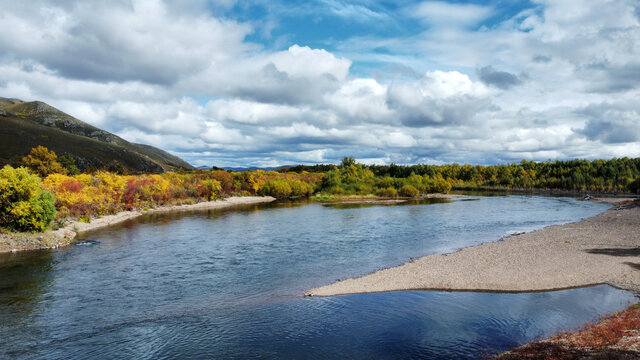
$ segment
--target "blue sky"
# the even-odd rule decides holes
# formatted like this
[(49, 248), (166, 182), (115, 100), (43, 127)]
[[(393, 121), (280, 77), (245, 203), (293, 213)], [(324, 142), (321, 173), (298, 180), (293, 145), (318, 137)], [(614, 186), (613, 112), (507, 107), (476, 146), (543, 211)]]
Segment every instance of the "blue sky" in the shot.
[(44, 101), (82, 120), (115, 133), (128, 140), (158, 146), (201, 166), (274, 166), (299, 163), (335, 163), (347, 155), (366, 163), (448, 163), (496, 164), (509, 161), (640, 156), (640, 5), (634, 0), (438, 1), (357, 1), (323, 0), (296, 2), (257, 0), (151, 0), (33, 1), (5, 0), (0, 18), (0, 96)]

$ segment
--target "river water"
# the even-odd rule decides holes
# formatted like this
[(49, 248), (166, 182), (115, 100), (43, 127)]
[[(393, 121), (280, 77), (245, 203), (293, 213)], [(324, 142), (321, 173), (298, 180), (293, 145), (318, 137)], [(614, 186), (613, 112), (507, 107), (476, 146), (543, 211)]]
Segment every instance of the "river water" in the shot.
[(462, 247), (496, 240), (511, 233), (536, 230), (548, 225), (576, 221), (605, 211), (607, 205), (562, 198), (531, 196), (497, 196), (390, 206), (326, 205), (291, 203), (246, 206), (242, 208), (146, 216), (80, 236), (78, 244), (56, 250), (0, 255), (0, 358), (39, 359), (100, 358), (108, 359), (269, 358), (321, 359), (330, 358), (482, 358), (555, 332), (575, 328), (602, 315), (620, 310), (636, 300), (632, 293), (605, 286), (549, 292), (514, 294), (430, 291), (408, 291), (303, 299), (304, 290), (346, 277), (359, 276), (380, 268), (401, 264), (412, 257), (453, 251)]

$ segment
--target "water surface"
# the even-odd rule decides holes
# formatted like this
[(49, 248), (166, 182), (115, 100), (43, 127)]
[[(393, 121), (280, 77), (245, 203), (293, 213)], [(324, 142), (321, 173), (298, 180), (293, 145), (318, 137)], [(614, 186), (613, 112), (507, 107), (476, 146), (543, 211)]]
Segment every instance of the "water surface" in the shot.
[(238, 210), (218, 210), (173, 214), (151, 215), (81, 236), (81, 244), (58, 250), (0, 256), (0, 358), (51, 359), (78, 358), (442, 358), (480, 358), (595, 319), (600, 315), (622, 309), (635, 300), (633, 294), (606, 286), (541, 293), (512, 294), (418, 291), (349, 295), (326, 298), (301, 298), (305, 290), (343, 278), (362, 275), (382, 267), (397, 265), (417, 256), (452, 251), (465, 246), (496, 240), (511, 233), (527, 231), (592, 216), (607, 209), (607, 205), (557, 198), (533, 196), (504, 196), (395, 206), (337, 206), (282, 204), (248, 206)]

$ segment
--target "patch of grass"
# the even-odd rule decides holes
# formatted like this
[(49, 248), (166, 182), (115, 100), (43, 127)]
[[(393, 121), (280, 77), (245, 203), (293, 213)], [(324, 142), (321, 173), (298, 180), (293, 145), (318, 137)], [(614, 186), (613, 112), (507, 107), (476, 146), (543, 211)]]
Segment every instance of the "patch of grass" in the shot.
[(636, 304), (621, 312), (605, 317), (595, 324), (589, 324), (579, 331), (572, 333), (565, 333), (557, 336), (558, 339), (562, 339), (581, 347), (591, 347), (595, 348), (609, 346), (615, 344), (632, 330), (640, 330), (640, 305)]
[(548, 339), (536, 341), (505, 353), (497, 355), (495, 359), (565, 359), (580, 359), (584, 358), (605, 359), (637, 359), (639, 354), (637, 349), (640, 342), (637, 335), (640, 331), (640, 304), (634, 304), (625, 310), (603, 318), (596, 323), (586, 325), (577, 331), (560, 333)]
[(53, 224), (52, 225), (52, 230), (57, 230), (64, 227), (66, 224), (67, 220), (63, 218), (63, 219), (54, 220)]
[(335, 201), (335, 198), (337, 198), (333, 195), (317, 195), (312, 198), (314, 201), (325, 202)]
[(365, 200), (378, 200), (383, 198), (373, 194), (361, 195), (341, 195), (321, 193), (313, 197), (312, 196), (312, 200), (320, 202), (356, 201)]
[(78, 219), (78, 222), (83, 223), (91, 223), (91, 218), (88, 216), (83, 216)]

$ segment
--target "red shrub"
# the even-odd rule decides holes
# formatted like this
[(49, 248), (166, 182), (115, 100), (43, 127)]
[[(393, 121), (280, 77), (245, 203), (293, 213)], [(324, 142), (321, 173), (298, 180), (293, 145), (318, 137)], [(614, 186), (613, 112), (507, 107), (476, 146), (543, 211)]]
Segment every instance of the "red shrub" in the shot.
[(65, 181), (60, 184), (60, 188), (64, 191), (75, 193), (79, 192), (83, 189), (84, 185), (74, 180), (70, 179)]

